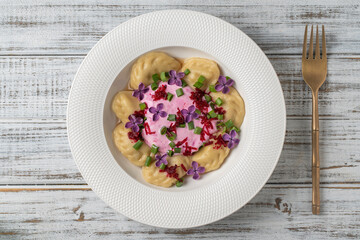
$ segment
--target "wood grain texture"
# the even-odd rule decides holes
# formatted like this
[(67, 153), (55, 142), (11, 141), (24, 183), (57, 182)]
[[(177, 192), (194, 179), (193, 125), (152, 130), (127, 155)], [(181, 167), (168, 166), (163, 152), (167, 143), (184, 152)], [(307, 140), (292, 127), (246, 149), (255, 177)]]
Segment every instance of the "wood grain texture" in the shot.
[[(0, 77), (0, 115), (2, 119), (66, 119), (67, 100), (72, 81), (83, 57), (36, 56), (35, 57), (0, 57), (0, 69), (7, 69)], [(319, 97), (319, 113), (321, 119), (360, 119), (360, 105), (358, 94), (360, 87), (360, 81), (354, 81), (360, 74), (360, 58), (340, 57), (329, 57), (328, 70), (328, 78), (320, 90)], [(271, 56), (270, 60), (279, 76), (285, 97), (288, 117), (304, 118), (311, 119), (311, 93), (302, 79), (301, 68), (301, 58), (296, 56), (283, 56)]]
[[(256, 197), (244, 207), (230, 216), (224, 219), (209, 225), (191, 229), (181, 229), (175, 230), (152, 227), (135, 222), (117, 213), (100, 200), (92, 191), (88, 191), (85, 185), (83, 190), (64, 191), (57, 189), (49, 190), (9, 192), (0, 192), (0, 236), (11, 236), (15, 238), (28, 239), (73, 239), (76, 235), (76, 239), (100, 238), (105, 239), (213, 239), (341, 239), (358, 239), (360, 235), (360, 213), (356, 204), (360, 196), (360, 185), (344, 185), (333, 185), (330, 189), (326, 184), (321, 188), (322, 198), (322, 215), (315, 216), (311, 214), (311, 185), (289, 186), (279, 185), (265, 186)], [(68, 186), (70, 190), (75, 186)]]
[[(85, 183), (76, 167), (71, 155), (68, 143), (65, 122), (58, 121), (50, 122), (37, 120), (34, 122), (30, 121), (18, 122), (0, 122), (0, 131), (2, 135), (0, 139), (0, 184), (24, 184), (29, 183), (44, 184)], [(321, 127), (320, 138), (321, 182), (326, 183), (351, 182), (360, 182), (360, 153), (358, 149), (358, 144), (360, 140), (360, 127), (357, 120), (323, 120), (319, 122)], [(274, 183), (311, 183), (311, 120), (303, 120), (289, 119), (287, 123), (287, 131), (284, 148), (277, 166), (269, 182)]]
[(186, 9), (204, 12), (221, 18), (231, 23), (246, 33), (268, 54), (300, 54), (303, 34), (305, 24), (326, 24), (328, 37), (328, 54), (360, 54), (360, 43), (356, 40), (360, 34), (360, 30), (358, 27), (360, 14), (357, 1), (311, 1), (291, 2), (282, 0), (270, 1), (255, 1), (247, 0), (243, 1), (229, 0), (225, 1), (207, 0), (194, 1), (188, 0), (165, 1), (161, 0), (148, 1), (144, 0), (106, 1), (94, 1), (90, 2), (86, 0), (76, 1), (69, 0), (58, 2), (44, 0), (32, 1), (17, 1), (7, 0), (1, 2), (0, 31), (4, 37), (0, 38), (0, 54), (7, 55), (42, 54), (86, 54), (95, 43), (108, 32), (125, 21), (136, 16), (156, 10), (173, 9)]

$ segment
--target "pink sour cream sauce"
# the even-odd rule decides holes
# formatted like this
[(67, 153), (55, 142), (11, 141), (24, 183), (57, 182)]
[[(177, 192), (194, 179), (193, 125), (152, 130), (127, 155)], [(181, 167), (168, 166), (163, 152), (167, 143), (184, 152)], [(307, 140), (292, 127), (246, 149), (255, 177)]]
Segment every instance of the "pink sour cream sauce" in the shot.
[[(190, 99), (191, 94), (194, 90), (188, 86), (182, 87), (184, 95), (177, 97), (176, 92), (180, 87), (176, 85), (168, 85), (168, 83), (161, 82), (158, 86), (167, 85), (166, 91), (174, 95), (171, 101), (162, 99), (154, 101), (152, 97), (157, 89), (154, 91), (150, 88), (148, 92), (144, 94), (144, 98), (142, 102), (146, 103), (148, 107), (145, 114), (147, 118), (146, 122), (149, 124), (150, 130), (154, 134), (146, 134), (145, 129), (142, 130), (142, 135), (146, 144), (151, 147), (154, 144), (159, 147), (160, 154), (165, 154), (169, 150), (174, 150), (169, 145), (170, 141), (165, 135), (161, 135), (160, 130), (163, 126), (169, 128), (171, 123), (175, 124), (175, 122), (167, 120), (167, 116), (163, 118), (160, 117), (157, 121), (153, 121), (153, 114), (148, 111), (150, 107), (155, 107), (162, 102), (164, 105), (163, 111), (167, 112), (167, 114), (177, 114), (178, 109), (187, 109), (194, 104), (192, 99)], [(204, 141), (200, 141), (200, 135), (194, 133), (194, 130), (189, 130), (187, 123), (185, 128), (176, 127), (177, 135), (174, 141), (175, 144), (187, 138), (188, 145), (197, 149), (197, 150), (192, 149), (192, 153), (198, 151)], [(216, 120), (211, 120), (213, 128), (208, 130), (210, 134), (217, 132), (216, 125)], [(203, 128), (200, 118), (193, 120), (195, 128), (199, 127)], [(181, 154), (183, 154), (185, 150), (185, 144), (179, 146), (181, 149)], [(205, 142), (209, 139), (209, 135), (204, 134)], [(208, 107), (208, 112), (212, 110)]]

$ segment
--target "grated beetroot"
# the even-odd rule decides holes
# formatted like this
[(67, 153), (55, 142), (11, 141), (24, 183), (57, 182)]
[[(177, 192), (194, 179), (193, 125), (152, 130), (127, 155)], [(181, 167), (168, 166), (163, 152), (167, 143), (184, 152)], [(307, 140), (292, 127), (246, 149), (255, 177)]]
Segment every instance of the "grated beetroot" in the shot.
[(177, 128), (180, 124), (184, 124), (185, 122), (184, 116), (182, 114), (179, 108), (176, 109), (178, 110), (177, 113), (176, 121), (175, 124)]
[(176, 165), (172, 166), (169, 167), (167, 165), (164, 170), (161, 170), (160, 168), (159, 172), (165, 172), (167, 173), (167, 177), (174, 178), (178, 180), (179, 180), (179, 175), (176, 171), (176, 170), (178, 166)]
[(167, 86), (165, 85), (160, 86), (155, 92), (153, 96), (152, 94), (152, 99), (155, 101), (162, 99), (167, 100), (167, 95), (166, 88)]
[(209, 106), (209, 105), (205, 99), (204, 100), (205, 91), (203, 91), (200, 89), (196, 88), (194, 92), (191, 93), (190, 99), (192, 99), (194, 104), (195, 104), (196, 108), (200, 110), (202, 113), (206, 115), (207, 113), (207, 109)]
[(211, 136), (209, 137), (215, 140), (216, 140), (215, 145), (213, 148), (216, 149), (218, 149), (222, 147), (222, 146), (227, 147), (227, 144), (223, 139), (221, 134), (220, 133), (217, 137), (213, 136)]
[(183, 164), (181, 164), (181, 168), (186, 172), (187, 172), (187, 170)]
[(133, 115), (136, 117), (139, 117), (144, 118), (145, 116), (145, 110), (141, 110), (137, 111), (134, 111)]
[(215, 113), (223, 115), (226, 113), (226, 109), (225, 111), (222, 107), (215, 107), (214, 110)]
[(155, 134), (154, 130), (153, 132), (152, 132), (148, 123), (146, 121), (144, 124), (145, 133), (148, 135), (151, 134)]
[(141, 132), (134, 132), (130, 131), (132, 132), (128, 132), (128, 138), (133, 142), (137, 142), (138, 140), (142, 140), (143, 142), (143, 138), (141, 134), (139, 133)]
[(184, 144), (188, 139), (188, 137), (187, 137), (181, 141), (176, 143), (177, 148), (178, 147)]

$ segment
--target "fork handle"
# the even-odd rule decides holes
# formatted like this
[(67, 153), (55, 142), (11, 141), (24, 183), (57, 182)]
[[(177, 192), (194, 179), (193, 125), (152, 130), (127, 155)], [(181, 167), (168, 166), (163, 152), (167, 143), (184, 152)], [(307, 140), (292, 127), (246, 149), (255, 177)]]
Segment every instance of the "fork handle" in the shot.
[(320, 169), (319, 146), (319, 126), (318, 103), (318, 91), (313, 91), (312, 94), (313, 101), (312, 102), (312, 213), (315, 214), (320, 214)]

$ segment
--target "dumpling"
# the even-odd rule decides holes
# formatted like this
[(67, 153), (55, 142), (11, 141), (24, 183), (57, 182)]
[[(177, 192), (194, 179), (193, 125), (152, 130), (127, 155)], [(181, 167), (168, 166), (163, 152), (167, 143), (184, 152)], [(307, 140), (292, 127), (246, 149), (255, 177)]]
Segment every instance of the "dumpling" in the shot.
[(231, 150), (227, 147), (222, 147), (218, 149), (214, 149), (214, 142), (213, 144), (206, 146), (202, 148), (192, 156), (192, 160), (195, 161), (201, 166), (205, 167), (205, 172), (209, 172), (217, 169), (221, 166), (225, 159), (228, 155), (230, 151)]
[(132, 91), (121, 91), (116, 94), (116, 95), (113, 100), (112, 105), (112, 109), (113, 111), (120, 120), (125, 123), (128, 122), (128, 117), (135, 111), (140, 110), (139, 103), (140, 105), (140, 103), (137, 98), (133, 97), (132, 95)]
[(184, 79), (188, 84), (190, 86), (193, 88), (194, 83), (196, 82), (201, 75), (203, 75), (206, 79), (203, 84), (205, 84), (200, 88), (203, 90), (207, 89), (209, 85), (214, 84), (217, 82), (220, 74), (220, 70), (216, 62), (208, 59), (195, 57), (193, 58), (189, 58), (184, 61), (184, 64), (181, 70), (183, 73), (186, 69), (190, 69), (190, 73), (186, 76), (185, 75)]
[(211, 94), (212, 98), (215, 102), (217, 98), (219, 98), (224, 102), (221, 106), (226, 112), (224, 116), (224, 120), (227, 121), (231, 119), (233, 123), (236, 127), (240, 127), (243, 121), (245, 114), (245, 107), (244, 102), (242, 98), (235, 88), (231, 87), (229, 93), (225, 94), (221, 92), (211, 92)]
[[(176, 179), (171, 177), (167, 177), (167, 173), (165, 172), (159, 172), (159, 168), (155, 166), (155, 159), (149, 167), (143, 166), (142, 170), (142, 174), (145, 181), (151, 184), (163, 187), (170, 187), (174, 184), (175, 184), (177, 180)], [(168, 166), (174, 166), (175, 164), (180, 167), (178, 167), (177, 167), (176, 171), (179, 175), (180, 178), (184, 176), (186, 173), (180, 166), (183, 164), (187, 170), (190, 166), (190, 158), (186, 156), (180, 155), (175, 155), (175, 156), (167, 158), (168, 162)]]
[(171, 70), (178, 71), (181, 66), (180, 62), (166, 54), (162, 52), (149, 52), (139, 57), (132, 67), (130, 79), (130, 87), (136, 90), (141, 82), (145, 84), (145, 86), (149, 85), (153, 82), (152, 75), (156, 73), (160, 74), (162, 72), (167, 72)]
[(113, 136), (114, 142), (119, 151), (132, 163), (135, 165), (139, 166), (143, 166), (146, 160), (146, 157), (150, 155), (151, 150), (149, 146), (144, 143), (142, 145), (139, 150), (134, 149), (133, 147), (134, 143), (129, 139), (127, 134), (130, 130), (125, 128), (125, 124), (124, 123), (120, 123), (114, 130), (113, 132)]

